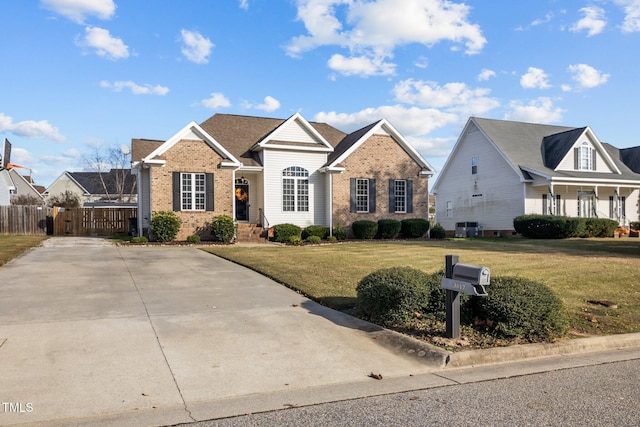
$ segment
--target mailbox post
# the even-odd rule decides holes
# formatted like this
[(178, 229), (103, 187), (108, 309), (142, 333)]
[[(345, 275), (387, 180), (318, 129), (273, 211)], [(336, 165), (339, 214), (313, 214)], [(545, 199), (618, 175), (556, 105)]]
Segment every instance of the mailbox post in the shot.
[(446, 338), (458, 338), (460, 334), (460, 292), (471, 295), (478, 296), (488, 296), (484, 287), (490, 284), (490, 272), (488, 268), (484, 267), (480, 267), (458, 263), (459, 257), (456, 255), (446, 255), (445, 260), (445, 276), (442, 280), (441, 287), (446, 290)]

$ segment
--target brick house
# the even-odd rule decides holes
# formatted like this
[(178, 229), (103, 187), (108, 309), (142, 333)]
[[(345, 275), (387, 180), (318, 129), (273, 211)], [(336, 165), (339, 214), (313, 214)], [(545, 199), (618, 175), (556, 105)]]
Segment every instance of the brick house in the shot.
[(349, 135), (324, 123), (309, 122), (297, 113), (287, 119), (278, 119), (222, 114), (217, 114), (200, 124), (190, 123), (166, 141), (132, 139), (132, 172), (137, 175), (138, 201), (138, 231), (147, 233), (152, 212), (173, 210), (183, 221), (177, 239), (182, 240), (193, 234), (200, 234), (204, 240), (210, 235), (206, 225), (219, 215), (230, 215), (240, 225), (246, 224), (268, 228), (279, 223), (292, 223), (300, 226), (321, 225), (332, 229), (337, 223), (349, 229), (352, 222), (359, 219), (404, 218), (429, 218), (428, 179), (435, 171), (385, 119), (381, 120)]

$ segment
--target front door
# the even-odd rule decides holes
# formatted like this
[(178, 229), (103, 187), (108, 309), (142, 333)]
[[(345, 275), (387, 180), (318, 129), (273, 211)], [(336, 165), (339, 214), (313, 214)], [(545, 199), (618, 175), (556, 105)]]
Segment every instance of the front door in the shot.
[(235, 184), (235, 215), (237, 221), (249, 221), (249, 184)]

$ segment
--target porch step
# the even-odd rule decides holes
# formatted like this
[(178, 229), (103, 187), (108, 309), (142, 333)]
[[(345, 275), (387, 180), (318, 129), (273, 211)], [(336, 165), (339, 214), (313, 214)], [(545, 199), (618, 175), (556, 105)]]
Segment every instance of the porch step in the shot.
[(269, 241), (263, 235), (265, 231), (263, 227), (255, 224), (241, 223), (237, 223), (237, 243), (266, 243)]

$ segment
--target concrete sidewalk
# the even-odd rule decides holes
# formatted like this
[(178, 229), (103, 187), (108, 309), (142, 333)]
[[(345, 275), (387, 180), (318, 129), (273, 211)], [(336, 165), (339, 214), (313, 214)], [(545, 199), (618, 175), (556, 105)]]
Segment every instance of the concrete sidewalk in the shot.
[[(0, 425), (22, 424), (47, 425), (169, 425), (329, 401), (458, 383), (466, 371), (469, 378), (482, 378), (482, 372), (506, 373), (505, 367), (496, 372), (491, 363), (533, 358), (522, 366), (538, 366), (545, 356), (555, 356), (563, 367), (562, 355), (618, 349), (617, 357), (640, 358), (640, 334), (586, 341), (575, 344), (519, 346), (502, 350), (452, 354), (321, 306), (256, 273), (192, 247), (117, 247), (102, 239), (53, 238), (0, 269), (0, 367)], [(606, 353), (598, 357), (584, 357), (571, 363), (596, 363), (617, 356)], [(489, 371), (451, 369), (487, 364)], [(370, 378), (370, 373), (383, 374), (383, 382)]]

